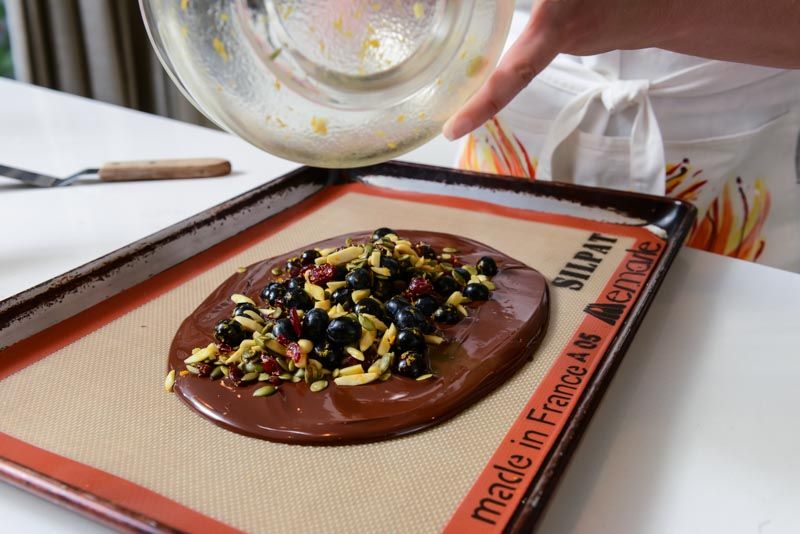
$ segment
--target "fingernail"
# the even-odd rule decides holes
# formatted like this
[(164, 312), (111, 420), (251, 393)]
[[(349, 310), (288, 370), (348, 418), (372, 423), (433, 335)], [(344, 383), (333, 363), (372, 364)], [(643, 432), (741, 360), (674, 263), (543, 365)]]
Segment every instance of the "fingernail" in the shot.
[(450, 141), (457, 140), (474, 129), (474, 127), (469, 120), (463, 117), (455, 116), (449, 119), (445, 124), (443, 128), (443, 136)]

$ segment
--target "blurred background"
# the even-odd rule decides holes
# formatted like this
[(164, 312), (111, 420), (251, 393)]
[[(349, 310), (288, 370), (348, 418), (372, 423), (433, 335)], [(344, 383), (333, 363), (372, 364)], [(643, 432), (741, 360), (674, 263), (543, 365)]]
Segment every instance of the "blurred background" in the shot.
[(41, 86), (198, 124), (211, 125), (208, 121), (186, 101), (163, 70), (151, 48), (140, 14), (137, 0), (0, 0), (0, 75)]

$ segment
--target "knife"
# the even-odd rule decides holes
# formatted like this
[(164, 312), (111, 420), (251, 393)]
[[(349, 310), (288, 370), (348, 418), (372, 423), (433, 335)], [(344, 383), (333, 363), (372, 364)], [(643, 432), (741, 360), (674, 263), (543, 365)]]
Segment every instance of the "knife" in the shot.
[(58, 187), (70, 185), (80, 177), (92, 175), (98, 176), (100, 180), (108, 182), (121, 181), (176, 179), (214, 177), (228, 175), (231, 171), (231, 165), (228, 160), (217, 158), (194, 158), (190, 159), (171, 159), (109, 162), (98, 168), (83, 170), (64, 178), (60, 178), (4, 165), (0, 165), (0, 176), (15, 179), (30, 185), (40, 187)]

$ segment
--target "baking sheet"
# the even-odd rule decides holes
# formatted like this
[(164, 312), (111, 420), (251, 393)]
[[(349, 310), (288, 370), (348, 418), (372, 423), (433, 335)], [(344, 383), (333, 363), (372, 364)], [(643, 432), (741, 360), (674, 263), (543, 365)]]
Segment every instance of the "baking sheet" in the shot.
[[(270, 220), (252, 229), (229, 250), (205, 255), (191, 267), (189, 281), (171, 280), (174, 287), (145, 303), (0, 381), (0, 402), (9, 407), (0, 416), (0, 429), (15, 442), (18, 456), (25, 457), (25, 446), (33, 446), (130, 482), (226, 524), (250, 531), (342, 530), (371, 531), (435, 531), (444, 526), (561, 350), (566, 346), (585, 315), (583, 308), (598, 296), (634, 241), (631, 227), (606, 225), (601, 229), (618, 240), (580, 293), (552, 286), (551, 326), (533, 361), (503, 387), (452, 421), (415, 435), (376, 444), (335, 447), (301, 447), (269, 443), (227, 432), (200, 418), (161, 389), (168, 346), (181, 320), (236, 268), (329, 236), (387, 225), (450, 232), (482, 241), (535, 267), (552, 280), (599, 225), (535, 213), (522, 218), (491, 205), (456, 207), (460, 202), (393, 198), (390, 192), (351, 186), (330, 189), (310, 204), (302, 205), (278, 221)], [(137, 505), (135, 491), (122, 492), (113, 501), (179, 528), (189, 525), (169, 511), (169, 503)]]

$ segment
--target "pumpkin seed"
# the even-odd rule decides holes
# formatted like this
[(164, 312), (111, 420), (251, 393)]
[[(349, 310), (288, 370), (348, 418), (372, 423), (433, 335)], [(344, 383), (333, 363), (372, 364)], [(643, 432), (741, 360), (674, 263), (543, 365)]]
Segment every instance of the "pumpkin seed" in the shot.
[(416, 378), (416, 381), (423, 381), (428, 379), (432, 377), (434, 375), (429, 373), (430, 374), (425, 374), (420, 376)]
[(172, 392), (175, 381), (175, 370), (173, 369), (168, 372), (166, 376), (164, 384), (164, 388), (166, 392)]
[(247, 268), (245, 267), (239, 267), (235, 270), (239, 273), (245, 273), (247, 270)]
[(340, 370), (341, 369), (337, 368), (333, 370), (332, 377), (335, 378), (339, 376), (340, 374)]
[(241, 380), (244, 382), (255, 380), (258, 378), (259, 374), (258, 372), (248, 372), (242, 376)]
[(277, 390), (276, 386), (270, 384), (257, 389), (253, 393), (253, 397), (260, 397), (269, 396), (275, 393)]
[(457, 253), (458, 251), (458, 249), (453, 247), (445, 247), (441, 250), (445, 253), (451, 254), (453, 253)]
[(286, 381), (290, 380), (292, 379), (292, 375), (289, 373), (281, 373), (279, 376), (280, 379)]
[(324, 390), (328, 385), (328, 381), (326, 380), (320, 380), (313, 382), (310, 386), (310, 390), (313, 392), (318, 392)]
[(282, 269), (278, 268), (279, 267), (275, 267), (271, 269), (271, 274), (275, 276), (280, 276), (278, 275), (282, 274)]
[(391, 371), (388, 371), (386, 372), (379, 377), (380, 381), (385, 381), (389, 379), (392, 375)]
[(223, 374), (221, 366), (216, 366), (213, 370), (210, 375), (211, 380), (215, 379), (220, 378)]
[(496, 289), (496, 287), (494, 283), (488, 280), (484, 281), (482, 283), (485, 287), (491, 291), (495, 291)]

